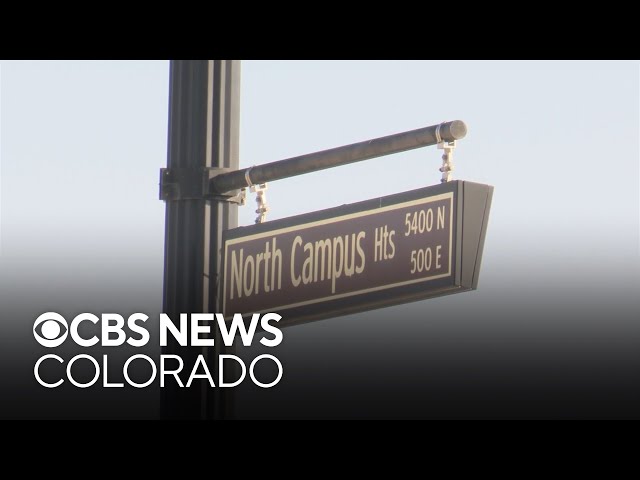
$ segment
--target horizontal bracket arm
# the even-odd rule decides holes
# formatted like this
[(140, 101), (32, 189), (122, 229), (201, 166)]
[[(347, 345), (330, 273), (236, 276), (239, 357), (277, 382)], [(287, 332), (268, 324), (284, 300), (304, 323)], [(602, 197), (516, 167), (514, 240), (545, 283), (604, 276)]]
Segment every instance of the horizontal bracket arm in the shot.
[(451, 142), (464, 138), (467, 132), (466, 124), (458, 119), (440, 124), (369, 140), (357, 143), (299, 156), (216, 175), (210, 182), (209, 191), (221, 194), (256, 184), (261, 184), (294, 176), (401, 152), (413, 149), (437, 144), (441, 142)]

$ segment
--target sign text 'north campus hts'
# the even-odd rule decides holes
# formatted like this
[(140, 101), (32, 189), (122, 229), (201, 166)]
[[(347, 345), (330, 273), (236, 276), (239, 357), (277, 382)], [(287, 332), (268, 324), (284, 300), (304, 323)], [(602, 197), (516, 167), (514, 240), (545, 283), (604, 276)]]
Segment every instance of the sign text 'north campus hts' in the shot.
[(223, 310), (225, 314), (275, 311), (283, 315), (282, 324), (290, 324), (365, 310), (475, 288), (493, 187), (468, 182), (457, 181), (444, 184), (257, 225), (229, 230), (224, 235), (224, 277), (222, 287)]

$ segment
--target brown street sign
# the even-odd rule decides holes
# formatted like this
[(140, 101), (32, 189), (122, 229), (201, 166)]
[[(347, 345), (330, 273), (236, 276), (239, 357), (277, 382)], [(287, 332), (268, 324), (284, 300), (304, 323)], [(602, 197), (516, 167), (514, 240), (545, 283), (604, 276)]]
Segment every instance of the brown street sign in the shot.
[(228, 230), (223, 233), (223, 279), (220, 290), (224, 315), (276, 312), (283, 316), (279, 326), (294, 324), (464, 291), (476, 288), (492, 195), (493, 187), (465, 181), (453, 181), (434, 186), (260, 224)]

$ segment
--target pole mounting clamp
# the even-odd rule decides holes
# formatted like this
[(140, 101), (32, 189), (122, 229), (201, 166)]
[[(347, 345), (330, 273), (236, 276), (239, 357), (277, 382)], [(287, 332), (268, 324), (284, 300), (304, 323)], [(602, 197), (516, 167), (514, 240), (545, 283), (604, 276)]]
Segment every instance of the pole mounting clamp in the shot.
[(210, 180), (216, 176), (234, 170), (229, 168), (222, 168), (203, 167), (199, 168), (160, 168), (159, 199), (167, 201), (192, 200), (209, 200), (224, 201), (241, 205), (246, 204), (246, 195), (245, 188), (225, 195), (214, 194), (210, 192)]

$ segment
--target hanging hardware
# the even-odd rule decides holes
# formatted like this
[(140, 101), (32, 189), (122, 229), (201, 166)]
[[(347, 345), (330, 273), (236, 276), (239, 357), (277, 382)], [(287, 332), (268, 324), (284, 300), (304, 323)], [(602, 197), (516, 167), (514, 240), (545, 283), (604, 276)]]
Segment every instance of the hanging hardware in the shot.
[(244, 176), (246, 183), (247, 187), (249, 187), (251, 192), (256, 193), (256, 200), (258, 207), (255, 211), (258, 215), (255, 220), (255, 224), (262, 223), (266, 220), (266, 215), (269, 210), (267, 203), (266, 198), (267, 183), (257, 184), (253, 184), (250, 174), (254, 166), (250, 166), (245, 172)]
[(443, 122), (436, 127), (435, 135), (438, 149), (444, 150), (442, 157), (442, 165), (438, 170), (442, 172), (441, 183), (445, 183), (451, 181), (452, 171), (454, 170), (453, 159), (453, 151), (456, 147), (456, 140), (444, 142), (440, 134), (440, 128), (446, 122)]
[(250, 186), (251, 192), (256, 192), (256, 200), (258, 207), (255, 211), (258, 215), (256, 218), (255, 223), (263, 223), (266, 219), (266, 215), (269, 210), (267, 203), (266, 197), (267, 183), (262, 184), (254, 185)]

